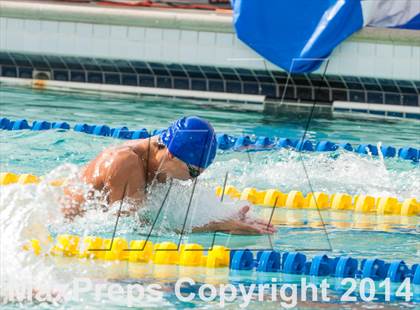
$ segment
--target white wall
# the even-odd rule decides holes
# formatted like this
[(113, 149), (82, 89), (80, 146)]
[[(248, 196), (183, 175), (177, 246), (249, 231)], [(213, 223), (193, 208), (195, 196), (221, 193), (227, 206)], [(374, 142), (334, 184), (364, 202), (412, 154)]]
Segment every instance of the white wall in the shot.
[[(96, 57), (165, 62), (265, 69), (262, 59), (254, 52), (237, 39), (235, 34), (172, 29), (146, 28), (130, 26), (106, 25), (71, 22), (45, 21), (0, 17), (0, 50), (7, 51), (63, 55)], [(396, 45), (370, 42), (346, 41), (336, 49), (330, 59), (328, 73), (344, 75), (369, 76), (384, 78), (415, 80), (420, 80), (420, 46)], [(276, 69), (274, 65), (268, 64), (269, 69)]]

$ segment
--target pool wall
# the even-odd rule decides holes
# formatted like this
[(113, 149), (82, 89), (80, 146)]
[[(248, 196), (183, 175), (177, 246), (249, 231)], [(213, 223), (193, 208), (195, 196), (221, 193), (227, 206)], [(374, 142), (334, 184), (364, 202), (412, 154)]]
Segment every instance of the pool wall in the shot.
[(338, 47), (329, 59), (327, 77), (323, 80), (320, 74), (325, 70), (325, 63), (316, 73), (290, 76), (262, 58), (236, 38), (232, 25), (232, 16), (225, 12), (213, 12), (182, 10), (161, 10), (140, 8), (108, 7), (84, 4), (69, 4), (31, 1), (25, 2), (1, 1), (0, 6), (0, 76), (3, 83), (15, 83), (17, 79), (51, 79), (44, 86), (97, 90), (111, 89), (115, 91), (172, 96), (195, 99), (208, 99), (222, 105), (224, 100), (234, 104), (234, 108), (258, 110), (268, 113), (280, 113), (287, 106), (291, 110), (308, 109), (315, 100), (319, 107), (327, 112), (360, 113), (371, 115), (420, 119), (420, 38), (415, 31), (406, 30), (365, 28)]

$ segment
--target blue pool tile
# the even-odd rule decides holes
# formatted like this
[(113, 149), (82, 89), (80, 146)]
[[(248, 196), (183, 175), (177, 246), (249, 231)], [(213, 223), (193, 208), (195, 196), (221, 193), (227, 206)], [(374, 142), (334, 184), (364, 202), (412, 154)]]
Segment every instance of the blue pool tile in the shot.
[(69, 79), (69, 71), (65, 70), (54, 70), (53, 73), (53, 79), (59, 81), (68, 81)]
[(238, 77), (239, 75), (239, 79), (245, 82), (256, 82), (257, 80), (257, 79), (252, 70), (239, 68), (236, 68), (235, 70)]
[(2, 66), (2, 73), (1, 71), (2, 76), (7, 77), (17, 77), (17, 67), (7, 66)]
[(113, 61), (114, 60), (99, 58), (95, 59), (95, 60), (97, 64), (101, 69), (102, 71), (107, 72), (119, 72)]
[(155, 75), (166, 76), (170, 76), (169, 72), (164, 64), (153, 62), (149, 62), (148, 64), (150, 67), (152, 71)]
[(278, 88), (279, 98), (284, 99), (296, 99), (297, 97), (296, 93), (296, 89), (294, 86), (288, 85), (286, 88), (285, 85), (278, 85)]
[(49, 63), (50, 68), (55, 69), (67, 69), (67, 68), (61, 57), (57, 56), (45, 56), (46, 61)]
[(193, 78), (192, 80), (191, 78), (191, 89), (194, 90), (206, 91), (207, 89), (207, 81), (204, 79), (197, 79)]
[(331, 102), (330, 90), (328, 88), (320, 87), (316, 87), (315, 86), (314, 91), (315, 100), (323, 102)]
[(420, 81), (413, 81), (414, 84), (418, 94), (420, 94)]
[(183, 67), (179, 64), (170, 64), (166, 66), (167, 70), (168, 70), (170, 75), (174, 77), (187, 77), (187, 74)]
[(368, 77), (361, 77), (360, 79), (363, 84), (365, 89), (368, 90), (377, 91), (381, 91), (382, 89), (379, 84), (376, 78)]
[(204, 79), (206, 78), (202, 72), (200, 71), (187, 71), (188, 76), (191, 78), (195, 78)]
[(400, 94), (390, 93), (385, 93), (385, 104), (396, 105), (401, 105), (401, 96)]
[(399, 90), (396, 84), (393, 80), (389, 79), (378, 79), (378, 81), (382, 89), (387, 92), (392, 92), (399, 93)]
[(402, 93), (416, 94), (417, 93), (416, 89), (414, 85), (411, 81), (401, 80), (397, 80), (395, 81), (397, 85)]
[(365, 93), (364, 91), (360, 91), (350, 90), (349, 93), (349, 101), (358, 102), (366, 102), (366, 98)]
[(414, 113), (406, 113), (406, 118), (415, 119), (419, 119), (420, 121), (420, 114)]
[(173, 88), (172, 81), (173, 80), (169, 77), (159, 76), (156, 79), (156, 84), (158, 88)]
[(370, 114), (379, 115), (385, 115), (385, 111), (369, 111)]
[(0, 52), (0, 65), (8, 65), (13, 66), (14, 64), (14, 63), (11, 56), (7, 53), (4, 52)]
[(174, 78), (174, 88), (177, 89), (190, 89), (190, 87), (189, 80), (185, 78)]
[(109, 84), (120, 85), (121, 83), (121, 78), (120, 74), (112, 73), (106, 73), (105, 72), (104, 77), (105, 84)]
[(252, 70), (252, 71), (259, 82), (264, 83), (274, 83), (275, 81), (272, 75), (269, 71), (265, 70)]
[(122, 60), (114, 60), (113, 62), (115, 67), (116, 67), (119, 72), (126, 73), (135, 73), (134, 69), (133, 68), (128, 61)]
[(370, 103), (379, 104), (383, 104), (384, 102), (384, 96), (382, 92), (378, 92), (368, 91), (367, 94), (367, 102)]
[(368, 110), (364, 109), (352, 109), (352, 112), (361, 113), (368, 113)]
[(244, 82), (243, 85), (243, 93), (248, 94), (259, 94), (259, 84), (257, 83)]
[(50, 67), (45, 58), (43, 57), (45, 56), (37, 55), (28, 55), (27, 57), (32, 64), (33, 67), (37, 69), (50, 69)]
[(139, 75), (139, 85), (145, 87), (156, 87), (155, 82), (155, 77), (152, 75)]
[(226, 92), (235, 93), (242, 93), (242, 87), (241, 82), (231, 81), (226, 81)]
[(95, 59), (91, 58), (80, 58), (80, 61), (81, 65), (86, 69), (84, 70), (93, 71), (97, 71), (97, 72), (101, 71), (101, 69), (97, 63), (96, 63)]
[(86, 82), (86, 75), (85, 71), (70, 71), (70, 80), (74, 82)]
[(402, 96), (402, 104), (408, 106), (418, 106), (419, 104), (419, 96), (417, 95), (409, 95), (405, 94), (403, 95)]
[(399, 117), (403, 117), (403, 113), (397, 112), (388, 112), (387, 115), (390, 116)]
[(340, 76), (336, 75), (327, 75), (326, 78), (331, 88), (342, 89), (346, 89), (346, 86), (343, 80)]
[(269, 97), (273, 98), (278, 96), (276, 92), (276, 86), (275, 84), (271, 84), (264, 83), (260, 84), (260, 94)]
[(19, 67), (18, 70), (18, 76), (21, 78), (31, 79), (32, 78), (32, 74), (33, 70), (32, 68), (23, 67)]
[(210, 80), (208, 81), (209, 89), (210, 91), (219, 92), (223, 92), (225, 91), (224, 86), (224, 82), (219, 80)]
[(222, 77), (221, 75), (215, 67), (207, 66), (201, 66), (201, 70), (208, 79), (222, 79)]
[(329, 87), (329, 83), (328, 85), (326, 78), (321, 75), (317, 74), (312, 74), (308, 75), (308, 79), (309, 78), (312, 85), (312, 86), (322, 88), (327, 88)]
[(194, 78), (205, 78), (205, 77), (199, 66), (193, 65), (184, 65), (186, 64), (182, 65), (182, 66), (189, 77)]
[(334, 111), (341, 112), (350, 112), (350, 109), (342, 108), (334, 108)]
[(153, 75), (153, 73), (150, 68), (146, 62), (138, 61), (131, 61), (130, 63), (131, 65), (138, 74)]
[(314, 98), (313, 92), (313, 88), (311, 87), (297, 87), (297, 98), (304, 100), (313, 100)]
[(332, 89), (332, 100), (335, 101), (348, 101), (348, 91), (345, 89)]
[(124, 85), (137, 86), (138, 84), (138, 76), (135, 74), (123, 74), (122, 77), (122, 84)]
[(90, 83), (97, 83), (102, 84), (103, 82), (103, 74), (100, 72), (89, 72), (88, 70), (87, 75), (87, 81)]
[(77, 57), (66, 57), (62, 59), (67, 67), (68, 68), (72, 70), (80, 71), (84, 70), (84, 68)]
[(224, 79), (229, 80), (235, 81), (239, 80), (239, 77), (233, 69), (229, 68), (225, 68), (221, 67), (223, 68), (218, 68), (218, 70), (221, 74)]
[[(312, 86), (311, 82), (305, 74), (293, 74), (291, 77), (291, 78), (296, 86), (305, 86), (309, 87)], [(298, 91), (299, 93), (299, 90)]]
[(352, 76), (343, 76), (343, 80), (344, 80), (347, 86), (347, 88), (357, 90), (364, 90), (364, 89), (363, 85), (358, 77)]
[(32, 67), (32, 63), (30, 62), (26, 56), (27, 55), (16, 53), (18, 54), (13, 54), (13, 59), (15, 63), (17, 66)]

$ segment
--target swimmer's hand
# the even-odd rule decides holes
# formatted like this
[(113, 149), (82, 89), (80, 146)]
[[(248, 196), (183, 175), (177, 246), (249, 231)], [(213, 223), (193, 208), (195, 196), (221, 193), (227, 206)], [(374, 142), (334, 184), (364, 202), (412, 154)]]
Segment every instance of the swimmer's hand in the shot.
[(79, 205), (68, 205), (70, 206), (65, 206), (61, 208), (61, 210), (63, 214), (65, 219), (69, 220), (70, 222), (74, 220), (77, 216), (83, 217), (86, 211)]
[(193, 228), (193, 232), (223, 232), (233, 234), (251, 235), (268, 234), (272, 234), (276, 232), (276, 230), (273, 225), (265, 221), (249, 217), (247, 214), (251, 208), (248, 206), (244, 206), (237, 214), (236, 218), (234, 218), (218, 222), (212, 222), (202, 227)]

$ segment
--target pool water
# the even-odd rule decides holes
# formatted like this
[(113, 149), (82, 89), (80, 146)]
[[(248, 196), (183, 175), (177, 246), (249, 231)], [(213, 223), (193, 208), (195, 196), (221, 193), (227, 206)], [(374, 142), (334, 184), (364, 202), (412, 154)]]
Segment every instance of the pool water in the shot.
[[(227, 174), (229, 183), (241, 189), (248, 187), (263, 189), (275, 188), (284, 192), (299, 190), (306, 194), (312, 190), (330, 193), (344, 192), (353, 195), (394, 196), (401, 200), (413, 197), (420, 201), (420, 167), (418, 163), (394, 158), (384, 160), (380, 157), (363, 156), (341, 150), (330, 153), (317, 152), (300, 154), (292, 150), (281, 149), (261, 152), (219, 152), (214, 164), (198, 179), (183, 235), (173, 232), (181, 228), (185, 218), (192, 187), (190, 182), (175, 182), (171, 190), (163, 210), (154, 229), (140, 220), (144, 216), (153, 217), (158, 210), (169, 185), (160, 185), (154, 188), (144, 209), (137, 218), (121, 218), (115, 235), (130, 239), (143, 239), (151, 232), (151, 241), (197, 242), (208, 248), (213, 242), (232, 248), (275, 249), (282, 251), (298, 250), (310, 255), (324, 250), (333, 256), (348, 255), (358, 258), (404, 259), (409, 264), (418, 263), (420, 253), (419, 218), (381, 217), (343, 212), (321, 211), (322, 219), (317, 211), (276, 209), (272, 220), (278, 230), (274, 236), (234, 236), (223, 234), (191, 234), (190, 227), (231, 216), (245, 203), (233, 201), (226, 196), (223, 202), (214, 194), (215, 187), (222, 184)], [(185, 274), (200, 282), (231, 283), (241, 282), (249, 284), (258, 276), (252, 273), (233, 275), (226, 270), (212, 270), (157, 266), (139, 267), (135, 270), (124, 264), (82, 263), (67, 259), (33, 257), (30, 253), (16, 252), (17, 245), (31, 238), (41, 238), (47, 234), (69, 233), (111, 237), (116, 219), (112, 212), (98, 214), (98, 210), (89, 210), (85, 217), (70, 223), (63, 220), (59, 211), (61, 189), (42, 184), (22, 187), (14, 185), (1, 188), (0, 222), (2, 226), (1, 252), (3, 276), (24, 281), (28, 276), (43, 283), (67, 283), (77, 276), (85, 275), (99, 282), (130, 284), (134, 281), (144, 284), (160, 282), (166, 288), (164, 296), (158, 301), (142, 302), (139, 306), (145, 307), (154, 306), (179, 308), (192, 307), (214, 307), (217, 303), (205, 303), (201, 301), (181, 302), (175, 298), (172, 288), (176, 279)], [(175, 100), (104, 94), (88, 94), (15, 88), (2, 86), (0, 90), (1, 117), (16, 119), (63, 121), (71, 123), (106, 124), (112, 127), (128, 126), (131, 130), (146, 128), (150, 130), (164, 128), (172, 121), (184, 115), (197, 115), (208, 119), (218, 132), (236, 135), (244, 134), (261, 136), (298, 138), (302, 136), (307, 120), (307, 116), (268, 116), (257, 113), (232, 112), (214, 109), (202, 103), (196, 104)], [(107, 146), (123, 143), (122, 140), (68, 131), (52, 130), (39, 132), (1, 130), (0, 135), (0, 171), (46, 175), (47, 179), (64, 178), (75, 174), (80, 166), (86, 163)], [(398, 147), (409, 146), (420, 148), (420, 123), (415, 121), (353, 120), (338, 118), (318, 118), (311, 121), (306, 137), (313, 141), (326, 140), (337, 142), (384, 144)], [(123, 299), (112, 302), (97, 301), (93, 294), (85, 294), (83, 305), (88, 308), (113, 308), (124, 305)], [(253, 216), (268, 219), (271, 215), (271, 209), (252, 205)], [(64, 308), (80, 308), (80, 304), (65, 301), (58, 306)], [(263, 304), (267, 308), (279, 307), (275, 301)], [(413, 306), (394, 301), (396, 307)], [(238, 302), (232, 302), (228, 307), (237, 308)], [(301, 304), (301, 308), (312, 308), (310, 304)], [(250, 305), (261, 307), (254, 299)], [(19, 307), (9, 304), (4, 307)]]

